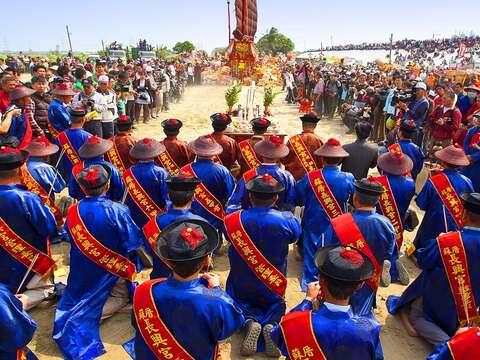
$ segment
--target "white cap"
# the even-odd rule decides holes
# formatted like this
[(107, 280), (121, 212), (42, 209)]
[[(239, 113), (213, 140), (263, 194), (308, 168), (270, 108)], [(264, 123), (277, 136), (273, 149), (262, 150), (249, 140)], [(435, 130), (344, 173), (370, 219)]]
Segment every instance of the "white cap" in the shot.
[(145, 69), (146, 72), (152, 72), (153, 70), (154, 69), (150, 66), (146, 66)]
[(109, 77), (106, 75), (101, 75), (98, 79), (98, 83), (109, 83)]
[(423, 82), (417, 82), (415, 86), (415, 89), (421, 89), (425, 91), (427, 90), (427, 87), (425, 83)]

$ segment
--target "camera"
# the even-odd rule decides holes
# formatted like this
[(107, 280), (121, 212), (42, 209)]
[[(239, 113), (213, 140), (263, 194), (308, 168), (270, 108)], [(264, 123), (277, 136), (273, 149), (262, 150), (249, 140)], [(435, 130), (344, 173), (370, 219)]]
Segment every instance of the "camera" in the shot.
[(398, 104), (398, 102), (402, 102), (407, 103), (413, 100), (415, 96), (413, 91), (411, 90), (406, 90), (404, 91), (395, 91), (394, 96), (393, 96), (391, 101), (391, 105), (394, 106)]
[(148, 101), (148, 98), (147, 93), (146, 95), (143, 91), (142, 93), (140, 93), (138, 97), (139, 99), (144, 101)]

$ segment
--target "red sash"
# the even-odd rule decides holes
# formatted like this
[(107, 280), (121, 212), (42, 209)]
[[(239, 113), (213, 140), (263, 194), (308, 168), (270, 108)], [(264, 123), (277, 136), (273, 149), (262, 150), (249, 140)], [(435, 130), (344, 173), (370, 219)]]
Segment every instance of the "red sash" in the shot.
[(250, 169), (254, 169), (260, 166), (262, 164), (261, 163), (256, 154), (254, 148), (250, 142), (249, 140), (244, 140), (239, 143), (238, 143), (240, 151), (241, 154), (246, 163), (250, 168)]
[(300, 311), (288, 314), (283, 317), (280, 323), (280, 326), (289, 356), (289, 359), (302, 359), (323, 360), (327, 360), (327, 358), (320, 346), (315, 336), (313, 329), (311, 315), (311, 311)]
[(72, 169), (72, 174), (75, 180), (79, 186), (80, 191), (85, 195), (85, 194), (82, 188), (78, 182), (77, 179), (77, 177), (79, 174), (84, 168), (84, 164), (83, 162), (79, 162), (79, 163), (75, 165)]
[(50, 133), (53, 137), (57, 137), (59, 136), (59, 132), (56, 130), (50, 122), (48, 122), (47, 127)]
[(403, 242), (403, 226), (400, 214), (387, 176), (381, 176), (377, 177), (371, 177), (370, 180), (378, 182), (384, 187), (385, 191), (381, 196), (379, 202), (381, 210), (384, 216), (388, 218), (393, 226), (395, 230), (396, 234), (396, 240), (398, 249), (400, 250)]
[(116, 144), (115, 142), (115, 138), (113, 137), (109, 139), (111, 140), (113, 144), (112, 148), (106, 153), (109, 162), (111, 163), (119, 170), (120, 174), (122, 174), (126, 171), (126, 167), (121, 157)]
[(21, 180), (23, 185), (25, 185), (29, 191), (36, 194), (41, 198), (43, 202), (50, 210), (54, 216), (57, 222), (58, 223), (63, 221), (63, 217), (61, 212), (52, 200), (48, 195), (48, 194), (44, 189), (34, 178), (30, 173), (27, 167), (25, 165), (21, 170), (22, 179)]
[(124, 172), (123, 177), (128, 193), (130, 197), (134, 202), (137, 206), (148, 218), (153, 218), (160, 214), (164, 212), (153, 200), (142, 187), (138, 181), (135, 177), (131, 168), (130, 168)]
[(165, 280), (165, 279), (148, 280), (136, 288), (133, 299), (133, 310), (139, 331), (143, 339), (149, 348), (154, 354), (157, 359), (172, 360), (194, 360), (194, 357), (186, 351), (173, 335), (161, 318), (154, 300), (152, 292), (154, 286)]
[[(194, 196), (196, 201), (207, 211), (212, 215), (219, 219), (219, 220), (223, 221), (225, 214), (224, 209), (222, 204), (207, 188), (203, 183), (200, 183), (194, 191)], [(192, 164), (188, 164), (181, 169), (184, 171), (186, 176), (194, 176), (198, 178), (193, 169)]]
[(20, 349), (18, 349), (16, 353), (16, 360), (27, 360), (27, 354), (24, 348)]
[(297, 158), (307, 174), (309, 173), (317, 168), (317, 166), (314, 158), (311, 154), (300, 135), (296, 135), (291, 137), (288, 142), (291, 146)]
[(176, 176), (181, 173), (181, 169), (174, 160), (170, 154), (167, 150), (164, 150), (157, 158), (162, 167), (166, 169), (170, 176)]
[(476, 133), (476, 134), (472, 136), (469, 146), (472, 146), (478, 144), (480, 141), (480, 133)]
[(222, 162), (220, 157), (217, 155), (215, 155), (212, 160), (213, 160), (213, 162), (218, 164), (223, 165), (223, 162)]
[(458, 228), (461, 228), (463, 225), (462, 221), (463, 209), (463, 205), (455, 190), (446, 174), (442, 172), (438, 174), (431, 177), (430, 179), (434, 187), (442, 201), (445, 207), (449, 212), (452, 216)]
[(480, 327), (473, 327), (455, 336), (449, 341), (447, 343), (451, 355), (454, 360), (480, 359), (480, 337), (477, 335), (480, 331)]
[(72, 167), (76, 165), (81, 162), (80, 158), (78, 154), (71, 144), (69, 139), (65, 132), (60, 132), (62, 133), (58, 134), (58, 139), (59, 143), (64, 151), (65, 154), (70, 161), (72, 165)]
[(449, 232), (438, 237), (437, 242), (445, 271), (456, 305), (457, 315), (461, 326), (469, 325), (478, 322), (480, 319), (474, 297), (469, 271), (466, 253), (463, 244), (462, 238), (460, 232)]
[(353, 217), (351, 213), (347, 213), (332, 219), (331, 223), (336, 234), (342, 246), (348, 246), (356, 248), (364, 253), (370, 260), (374, 266), (375, 270), (374, 276), (366, 281), (366, 282), (373, 291), (377, 291), (380, 277), (381, 276), (382, 268), (376, 259), (368, 243), (364, 238)]
[(46, 277), (54, 270), (55, 264), (54, 260), (46, 254), (40, 251), (31, 245), (11, 229), (1, 217), (0, 220), (0, 246), (14, 258), (28, 268), (38, 253), (38, 257), (34, 264), (32, 270), (42, 277)]
[(156, 219), (157, 218), (152, 218), (145, 224), (142, 230), (143, 230), (144, 235), (153, 251), (162, 261), (168, 268), (172, 269), (171, 265), (160, 256), (157, 252), (156, 241), (161, 232), (161, 230), (158, 225)]
[(331, 220), (341, 215), (343, 212), (335, 197), (329, 187), (324, 177), (321, 168), (316, 170), (308, 173), (308, 178), (312, 189), (318, 200), (325, 212)]
[(254, 244), (252, 240), (244, 228), (241, 219), (241, 215), (242, 211), (238, 211), (227, 216), (224, 221), (226, 229), (232, 244), (240, 257), (244, 260), (250, 269), (265, 286), (278, 295), (284, 297), (288, 279), (265, 258)]
[(394, 143), (388, 147), (388, 151), (392, 153), (397, 153), (401, 154), (402, 152), (402, 151), (401, 147), (399, 143)]
[(136, 274), (135, 265), (129, 260), (123, 256), (109, 249), (99, 242), (89, 231), (81, 218), (78, 206), (78, 202), (70, 207), (67, 216), (67, 225), (72, 238), (79, 250), (90, 260), (98, 266), (115, 275), (127, 280), (133, 281)]
[(244, 183), (247, 184), (247, 183), (258, 175), (256, 168), (254, 168), (245, 172), (242, 177), (243, 177)]

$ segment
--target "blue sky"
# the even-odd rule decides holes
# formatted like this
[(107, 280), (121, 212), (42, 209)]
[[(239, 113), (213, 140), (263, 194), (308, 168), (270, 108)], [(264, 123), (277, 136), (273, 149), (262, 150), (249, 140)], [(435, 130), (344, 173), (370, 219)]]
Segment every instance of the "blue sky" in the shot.
[[(0, 29), (0, 50), (54, 50), (58, 44), (61, 51), (69, 48), (64, 25), (69, 24), (74, 51), (93, 51), (101, 49), (101, 40), (108, 42), (116, 40), (124, 44), (134, 44), (141, 36), (154, 45), (173, 46), (176, 41), (191, 40), (196, 46), (209, 51), (216, 47), (228, 45), (226, 0), (76, 0), (6, 1), (2, 2), (2, 25)], [(259, 14), (257, 38), (274, 26), (293, 39), (298, 50), (320, 47), (320, 42), (324, 45), (369, 41), (386, 41), (392, 31), (397, 39), (406, 37), (420, 39), (452, 35), (456, 33), (473, 31), (480, 35), (480, 0), (459, 0), (455, 1), (433, 0), (372, 0), (368, 1), (348, 0), (258, 0)], [(232, 29), (236, 23), (232, 16)]]

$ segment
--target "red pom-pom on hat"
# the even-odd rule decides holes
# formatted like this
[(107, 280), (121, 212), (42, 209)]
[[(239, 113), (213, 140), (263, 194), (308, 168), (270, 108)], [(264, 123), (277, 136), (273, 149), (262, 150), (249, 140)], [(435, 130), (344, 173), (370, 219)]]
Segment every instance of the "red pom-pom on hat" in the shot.
[(203, 234), (199, 232), (199, 231), (195, 229), (190, 227), (186, 227), (181, 231), (180, 235), (189, 245), (191, 249), (195, 249), (204, 238)]
[(177, 120), (175, 119), (169, 119), (167, 122), (167, 124), (174, 126), (177, 125)]
[(50, 142), (46, 136), (42, 135), (38, 137), (33, 140), (38, 143), (40, 143), (44, 145), (46, 147), (50, 145)]
[(268, 120), (264, 118), (260, 118), (258, 122), (260, 125), (266, 125), (268, 124)]
[(281, 137), (276, 135), (271, 135), (269, 138), (270, 142), (271, 142), (277, 146), (279, 146), (283, 144), (283, 141)]
[(99, 144), (101, 143), (101, 139), (99, 137), (95, 136), (91, 136), (91, 137), (87, 139), (87, 142), (90, 144)]
[(144, 138), (143, 141), (144, 144), (148, 145), (152, 145), (153, 143), (153, 139), (149, 138)]
[(0, 148), (0, 153), (19, 153), (20, 151), (18, 149), (10, 147), (2, 146)]
[(269, 185), (271, 186), (275, 186), (276, 184), (276, 180), (269, 174), (267, 173), (263, 175), (261, 179), (264, 183)]
[(339, 252), (339, 255), (350, 263), (354, 265), (359, 266), (363, 264), (364, 260), (361, 254), (357, 251), (348, 248), (345, 249)]
[(332, 138), (328, 139), (328, 140), (326, 144), (332, 146), (341, 146), (340, 142), (336, 139), (335, 138)]
[(84, 179), (88, 182), (92, 183), (96, 182), (96, 181), (98, 177), (98, 170), (94, 168), (90, 168), (92, 169), (88, 169)]

